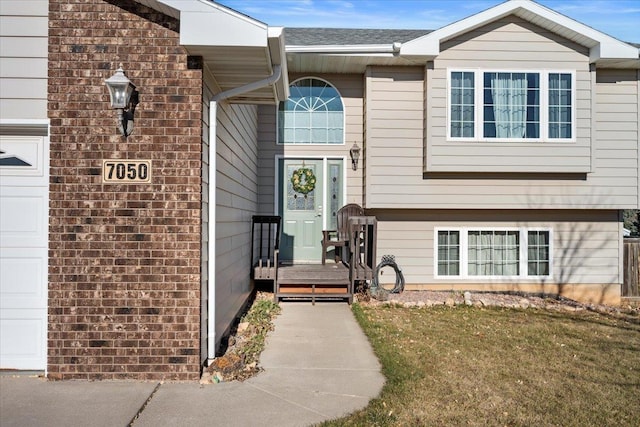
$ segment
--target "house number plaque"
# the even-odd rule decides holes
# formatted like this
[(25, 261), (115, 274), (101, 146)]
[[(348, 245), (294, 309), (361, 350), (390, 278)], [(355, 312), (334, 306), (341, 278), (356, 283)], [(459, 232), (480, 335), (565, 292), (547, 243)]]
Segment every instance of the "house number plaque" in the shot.
[(103, 160), (103, 183), (149, 183), (151, 180), (151, 160), (130, 160), (114, 159), (112, 160)]

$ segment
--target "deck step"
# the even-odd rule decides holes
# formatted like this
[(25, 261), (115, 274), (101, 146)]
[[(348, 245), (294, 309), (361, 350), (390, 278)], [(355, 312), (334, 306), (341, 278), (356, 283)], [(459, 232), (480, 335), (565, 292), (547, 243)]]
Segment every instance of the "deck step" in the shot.
[(278, 267), (278, 277), (275, 284), (274, 298), (278, 300), (281, 298), (293, 297), (300, 298), (311, 298), (313, 303), (315, 303), (316, 298), (344, 298), (351, 302), (353, 296), (351, 290), (351, 283), (349, 277), (349, 271), (347, 267), (340, 263), (332, 264), (300, 264)]
[(310, 294), (314, 293), (319, 294), (344, 294), (348, 293), (348, 284), (344, 285), (296, 285), (280, 284), (279, 294), (288, 294), (292, 293), (297, 294)]

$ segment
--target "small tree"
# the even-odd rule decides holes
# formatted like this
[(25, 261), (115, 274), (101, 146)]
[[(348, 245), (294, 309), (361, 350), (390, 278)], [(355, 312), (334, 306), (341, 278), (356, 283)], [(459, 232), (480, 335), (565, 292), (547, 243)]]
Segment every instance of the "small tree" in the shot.
[(631, 231), (631, 236), (637, 237), (640, 236), (640, 210), (635, 210), (624, 210), (623, 215), (624, 227)]

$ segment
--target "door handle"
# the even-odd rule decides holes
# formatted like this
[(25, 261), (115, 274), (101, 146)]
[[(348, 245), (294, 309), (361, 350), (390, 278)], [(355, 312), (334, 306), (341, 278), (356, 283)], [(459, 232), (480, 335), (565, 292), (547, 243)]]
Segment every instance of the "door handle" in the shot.
[(318, 209), (316, 213), (316, 217), (320, 217), (322, 216), (323, 208), (322, 210), (322, 205), (320, 205), (319, 204)]

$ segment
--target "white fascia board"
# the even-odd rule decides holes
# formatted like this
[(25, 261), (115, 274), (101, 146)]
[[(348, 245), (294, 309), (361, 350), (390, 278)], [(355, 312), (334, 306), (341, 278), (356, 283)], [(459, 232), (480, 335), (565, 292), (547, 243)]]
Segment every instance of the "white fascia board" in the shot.
[(250, 47), (267, 47), (267, 27), (262, 24), (258, 25), (237, 19), (219, 11), (210, 11), (208, 12), (181, 12), (181, 20), (180, 43), (185, 46), (227, 46)]
[(400, 50), (400, 44), (384, 44), (382, 45), (290, 45), (286, 47), (286, 53), (304, 53), (327, 54), (387, 54), (387, 56), (392, 56)]
[(267, 25), (235, 11), (208, 0), (156, 0), (161, 3), (180, 12), (180, 43), (185, 46), (230, 46), (267, 47)]
[(448, 25), (432, 32), (426, 35), (410, 41), (403, 44), (400, 52), (401, 56), (434, 56), (440, 54), (440, 43), (447, 40), (470, 31), (474, 29), (485, 25), (491, 22), (513, 13), (516, 8), (512, 7), (512, 2), (506, 2), (497, 6)]
[(272, 65), (281, 65), (281, 77), (274, 86), (275, 95), (277, 100), (282, 101), (286, 100), (289, 96), (289, 86), (287, 62), (286, 58), (284, 28), (282, 27), (268, 27), (268, 40), (270, 59)]
[(596, 63), (600, 60), (619, 59), (639, 59), (640, 55), (640, 50), (633, 46), (619, 41), (609, 36), (605, 36), (611, 40), (602, 41), (596, 46), (590, 49), (590, 61)]
[(267, 32), (268, 44), (271, 57), (271, 62), (275, 65), (279, 65), (286, 61), (284, 54), (285, 50), (284, 27), (268, 27)]
[(600, 59), (638, 59), (638, 49), (554, 11), (529, 0), (510, 0), (494, 7), (441, 28), (426, 35), (403, 44), (400, 52), (400, 56), (434, 56), (440, 54), (440, 43), (480, 27), (509, 15), (526, 11), (532, 13), (549, 22), (565, 28), (569, 31), (592, 40), (594, 45), (590, 46), (590, 60), (595, 63)]

